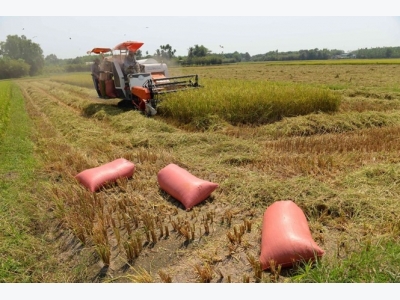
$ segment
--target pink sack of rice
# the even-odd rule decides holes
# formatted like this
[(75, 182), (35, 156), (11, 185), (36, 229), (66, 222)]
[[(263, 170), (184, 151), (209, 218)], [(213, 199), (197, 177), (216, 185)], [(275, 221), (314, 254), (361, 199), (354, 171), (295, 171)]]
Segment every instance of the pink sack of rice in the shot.
[(135, 165), (131, 162), (123, 158), (120, 158), (105, 164), (101, 166), (85, 170), (76, 175), (75, 178), (84, 186), (92, 192), (96, 191), (100, 188), (107, 183), (116, 181), (118, 179), (123, 178), (127, 178), (132, 177), (135, 170)]
[(263, 270), (269, 269), (273, 260), (277, 267), (279, 265), (284, 268), (293, 266), (296, 263), (302, 261), (306, 262), (313, 261), (317, 258), (324, 255), (324, 250), (319, 247), (313, 239), (308, 224), (306, 217), (301, 208), (295, 204), (292, 200), (283, 200), (275, 202), (266, 209), (263, 218), (261, 242), (261, 251), (260, 260)]
[(157, 178), (161, 189), (183, 204), (186, 209), (188, 210), (208, 198), (213, 191), (218, 187), (218, 184), (198, 178), (176, 164), (169, 164), (158, 172)]

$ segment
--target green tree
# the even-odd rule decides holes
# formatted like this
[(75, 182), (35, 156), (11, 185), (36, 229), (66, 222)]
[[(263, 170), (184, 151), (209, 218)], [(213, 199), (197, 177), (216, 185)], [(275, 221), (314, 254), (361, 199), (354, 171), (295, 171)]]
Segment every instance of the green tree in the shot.
[(241, 57), (240, 53), (236, 51), (235, 51), (232, 56), (233, 58), (236, 62), (240, 62), (242, 58)]
[(20, 37), (16, 35), (8, 35), (6, 41), (0, 43), (0, 54), (11, 59), (16, 60), (21, 59), (25, 62), (30, 66), (29, 75), (34, 76), (40, 74), (43, 69), (44, 65), (44, 61), (43, 52), (39, 44), (35, 43), (28, 39), (23, 35)]
[(174, 50), (173, 50), (171, 45), (167, 44), (165, 45), (161, 45), (160, 47), (161, 51), (158, 50), (162, 59), (169, 60), (173, 58), (176, 52), (175, 48)]
[(54, 54), (49, 54), (51, 55), (47, 55), (44, 60), (45, 60), (45, 63), (51, 65), (55, 65), (59, 64), (61, 60), (57, 58), (58, 57)]
[(194, 53), (194, 48), (192, 47), (191, 46), (188, 50), (188, 58), (190, 59), (194, 57), (193, 51)]
[(393, 49), (391, 48), (386, 48), (385, 55), (386, 58), (388, 58), (392, 57), (393, 51)]
[(67, 60), (68, 64), (83, 64), (84, 62), (84, 61), (83, 57), (74, 57), (76, 58), (70, 59)]
[(243, 55), (242, 56), (245, 61), (250, 61), (251, 59), (251, 57), (249, 53), (247, 52)]
[(0, 79), (19, 78), (23, 77), (28, 76), (30, 67), (26, 62), (21, 59), (16, 60), (8, 57), (2, 57), (4, 58), (0, 58)]
[(193, 48), (192, 53), (194, 57), (203, 57), (212, 52), (204, 46), (202, 45), (200, 46), (196, 44)]

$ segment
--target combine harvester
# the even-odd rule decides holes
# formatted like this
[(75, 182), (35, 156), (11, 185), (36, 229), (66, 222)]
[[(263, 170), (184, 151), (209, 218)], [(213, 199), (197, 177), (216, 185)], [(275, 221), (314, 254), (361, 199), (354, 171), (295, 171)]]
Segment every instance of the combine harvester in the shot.
[(168, 68), (165, 63), (160, 63), (152, 58), (137, 60), (140, 72), (131, 74), (124, 74), (123, 69), (123, 62), (129, 51), (136, 52), (143, 44), (142, 42), (132, 41), (127, 41), (117, 45), (113, 49), (109, 48), (95, 48), (87, 52), (89, 54), (100, 54), (103, 58), (100, 65), (101, 72), (100, 75), (100, 80), (105, 82), (106, 95), (110, 98), (117, 98), (122, 99), (117, 105), (121, 107), (131, 107), (139, 110), (149, 116), (156, 114), (156, 107), (160, 100), (158, 95), (194, 88), (201, 87), (198, 83), (198, 75), (193, 75), (177, 76), (173, 77), (169, 76)]

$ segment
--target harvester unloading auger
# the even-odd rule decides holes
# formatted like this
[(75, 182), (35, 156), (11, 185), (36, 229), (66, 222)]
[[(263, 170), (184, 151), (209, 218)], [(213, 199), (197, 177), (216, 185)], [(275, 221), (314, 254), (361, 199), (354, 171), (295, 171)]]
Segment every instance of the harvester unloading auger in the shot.
[(117, 104), (122, 107), (132, 107), (137, 109), (148, 115), (155, 115), (157, 105), (160, 100), (159, 95), (189, 89), (200, 87), (197, 74), (178, 76), (169, 76), (168, 68), (165, 63), (160, 63), (151, 58), (137, 60), (139, 67), (137, 72), (125, 74), (123, 70), (123, 66), (124, 60), (129, 51), (136, 52), (143, 44), (142, 42), (132, 41), (127, 41), (117, 45), (113, 49), (109, 48), (95, 48), (87, 52), (89, 54), (93, 53), (102, 55), (102, 60), (100, 64), (100, 83), (104, 92), (108, 98), (116, 98), (123, 99)]

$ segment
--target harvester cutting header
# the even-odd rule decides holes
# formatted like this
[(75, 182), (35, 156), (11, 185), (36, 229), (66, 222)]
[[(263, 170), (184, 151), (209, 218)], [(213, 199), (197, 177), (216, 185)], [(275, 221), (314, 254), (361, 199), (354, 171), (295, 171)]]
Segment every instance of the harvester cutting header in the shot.
[(156, 112), (156, 107), (159, 101), (159, 95), (182, 90), (200, 87), (198, 83), (198, 74), (170, 77), (167, 65), (152, 58), (136, 60), (135, 53), (143, 44), (142, 42), (132, 41), (127, 41), (117, 45), (113, 49), (109, 48), (95, 48), (87, 52), (89, 54), (95, 53), (100, 55), (100, 72), (99, 81), (93, 76), (94, 85), (99, 94), (108, 98), (120, 98), (119, 106), (131, 106), (149, 115), (154, 115)]

